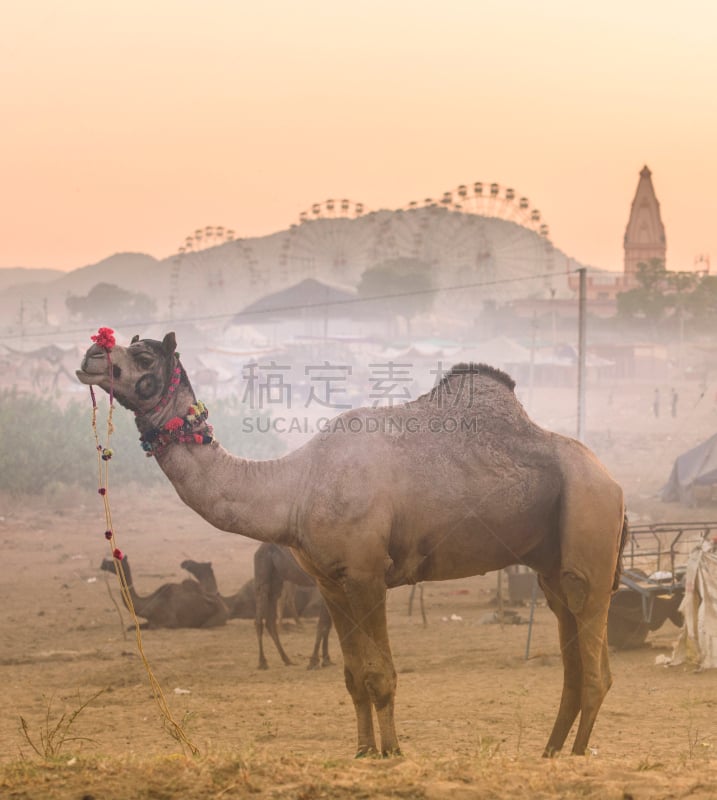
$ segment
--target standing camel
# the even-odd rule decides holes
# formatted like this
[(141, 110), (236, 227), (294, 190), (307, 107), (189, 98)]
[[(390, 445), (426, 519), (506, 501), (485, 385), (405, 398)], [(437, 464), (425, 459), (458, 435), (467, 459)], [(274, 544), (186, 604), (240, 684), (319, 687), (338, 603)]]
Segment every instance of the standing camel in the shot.
[[(277, 624), (279, 600), (286, 583), (313, 591), (303, 591), (296, 600), (294, 608), (295, 619), (311, 602), (317, 587), (312, 578), (298, 565), (288, 549), (268, 543), (262, 543), (254, 555), (254, 576), (252, 590), (252, 614), (246, 614), (250, 605), (246, 602), (249, 584), (236, 594), (222, 599), (229, 610), (229, 616), (254, 617), (258, 641), (259, 657), (258, 669), (269, 669), (263, 648), (263, 631), (265, 626), (285, 665), (292, 664), (280, 641)], [(307, 669), (313, 669), (331, 664), (328, 649), (328, 638), (331, 627), (331, 618), (324, 602), (320, 600), (315, 645)], [(198, 562), (187, 559), (180, 565), (196, 578), (205, 591), (219, 593), (211, 562)], [(319, 660), (320, 649), (323, 656)]]
[[(534, 569), (558, 622), (564, 674), (561, 702), (543, 754), (550, 756), (561, 749), (578, 715), (579, 722), (572, 753), (584, 754), (600, 707), (611, 683), (606, 636), (607, 609), (618, 579), (620, 549), (626, 535), (622, 490), (590, 451), (576, 440), (543, 430), (530, 420), (514, 394), (514, 381), (504, 373), (487, 365), (461, 364), (453, 367), (429, 393), (400, 406), (354, 409), (342, 413), (305, 445), (281, 458), (258, 462), (233, 456), (215, 441), (203, 404), (198, 402), (176, 352), (175, 334), (167, 333), (162, 342), (134, 337), (129, 347), (115, 346), (111, 353), (95, 343), (87, 352), (77, 373), (80, 382), (101, 386), (134, 413), (144, 449), (153, 455), (183, 501), (219, 529), (291, 547), (303, 568), (315, 579), (330, 610), (342, 647), (346, 685), (355, 707), (358, 736), (357, 755), (400, 753), (394, 719), (396, 676), (387, 634), (386, 588), (418, 582), (461, 578), (521, 563)], [(380, 749), (375, 742), (374, 712), (379, 726)]]
[[(265, 541), (256, 551), (254, 557), (254, 568), (256, 599), (256, 614), (255, 621), (259, 651), (259, 669), (268, 669), (263, 647), (263, 630), (265, 626), (285, 665), (293, 664), (280, 643), (277, 625), (277, 612), (278, 602), (285, 582), (289, 582), (301, 587), (314, 587), (316, 582), (298, 565), (290, 550)], [(326, 604), (321, 602), (314, 647), (307, 669), (313, 669), (331, 664), (328, 649), (328, 638), (331, 628), (331, 618)], [(323, 655), (319, 660), (319, 649)]]

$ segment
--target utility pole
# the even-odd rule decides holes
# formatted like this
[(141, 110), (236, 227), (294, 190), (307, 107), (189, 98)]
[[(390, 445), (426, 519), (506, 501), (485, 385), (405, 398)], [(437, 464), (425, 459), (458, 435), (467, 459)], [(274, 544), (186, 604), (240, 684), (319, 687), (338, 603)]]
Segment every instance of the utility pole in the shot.
[(582, 267), (577, 270), (579, 274), (579, 299), (578, 320), (577, 387), (578, 391), (577, 404), (577, 439), (584, 442), (585, 424), (585, 382), (586, 360), (586, 268)]

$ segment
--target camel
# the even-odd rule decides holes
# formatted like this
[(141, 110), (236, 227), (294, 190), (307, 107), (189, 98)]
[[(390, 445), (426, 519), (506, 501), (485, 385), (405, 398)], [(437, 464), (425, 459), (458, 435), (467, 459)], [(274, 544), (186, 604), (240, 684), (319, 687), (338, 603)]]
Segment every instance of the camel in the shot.
[[(190, 559), (185, 559), (180, 566), (191, 574), (207, 592), (219, 594), (227, 608), (230, 619), (255, 619), (256, 613), (256, 595), (254, 578), (247, 581), (236, 593), (226, 596), (219, 593), (211, 562), (197, 562)], [(319, 610), (316, 598), (322, 600), (314, 585), (314, 591), (304, 588), (297, 593), (295, 585), (287, 583), (283, 586), (278, 605), (278, 618), (281, 623), (283, 610), (293, 616), (295, 624), (300, 625), (300, 616), (318, 616)]]
[[(558, 624), (563, 665), (563, 688), (556, 718), (543, 755), (558, 753), (579, 716), (572, 752), (584, 755), (600, 708), (611, 684), (606, 629), (609, 602), (619, 580), (619, 556), (627, 533), (622, 490), (592, 452), (577, 440), (544, 430), (531, 421), (514, 393), (515, 383), (505, 372), (483, 364), (457, 364), (425, 395), (401, 405), (346, 410), (301, 447), (276, 460), (254, 461), (232, 456), (214, 438), (205, 406), (197, 400), (177, 354), (175, 333), (167, 333), (162, 341), (134, 337), (129, 346), (114, 346), (111, 352), (93, 343), (76, 374), (82, 383), (99, 386), (134, 413), (142, 445), (155, 459), (183, 501), (219, 529), (290, 547), (304, 570), (314, 578), (330, 611), (342, 647), (345, 683), (354, 705), (357, 727), (357, 756), (400, 754), (394, 716), (396, 676), (387, 630), (386, 589), (416, 582), (463, 578), (519, 563), (534, 569)], [(377, 747), (374, 714), (381, 738)]]
[(205, 592), (219, 596), (226, 607), (229, 619), (254, 619), (256, 606), (255, 600), (254, 579), (247, 581), (236, 593), (226, 596), (219, 593), (217, 584), (211, 562), (197, 562), (190, 559), (183, 560), (180, 566), (191, 574), (199, 583)]
[[(254, 557), (254, 616), (259, 648), (259, 669), (269, 669), (263, 648), (263, 634), (264, 626), (272, 639), (283, 662), (287, 666), (292, 664), (280, 641), (277, 622), (279, 601), (287, 584), (314, 591), (301, 591), (292, 598), (294, 619), (298, 622), (298, 616), (307, 610), (314, 600), (315, 583), (308, 574), (301, 569), (288, 549), (264, 542), (256, 551)], [(328, 651), (328, 638), (331, 627), (331, 618), (325, 604), (321, 601), (319, 608), (315, 645), (307, 669), (329, 666), (331, 662)], [(181, 566), (192, 574), (207, 592), (218, 592), (215, 577), (210, 563), (185, 560)], [(239, 607), (244, 608), (248, 605), (245, 601), (246, 586), (237, 595), (222, 598), (233, 616), (233, 611)], [(244, 603), (235, 600), (239, 595)], [(323, 655), (319, 660), (319, 649)]]
[[(133, 607), (137, 616), (147, 620), (141, 627), (154, 628), (206, 628), (224, 625), (228, 617), (227, 608), (217, 594), (212, 594), (205, 591), (196, 580), (187, 579), (180, 583), (165, 583), (149, 595), (141, 596), (135, 590), (128, 559), (126, 555), (122, 558), (122, 564)], [(114, 559), (103, 559), (101, 566), (102, 570), (115, 572)], [(123, 594), (123, 601), (127, 604)]]
[[(266, 542), (257, 549), (254, 558), (255, 571), (256, 611), (255, 620), (259, 650), (259, 669), (268, 669), (263, 647), (263, 630), (265, 626), (285, 665), (293, 664), (280, 643), (277, 625), (277, 607), (284, 583), (289, 582), (300, 587), (314, 587), (316, 582), (299, 565), (288, 549)], [(307, 668), (311, 670), (321, 666), (331, 665), (328, 649), (328, 638), (331, 628), (331, 618), (326, 604), (322, 602), (319, 612), (314, 648)], [(319, 661), (319, 649), (323, 655)]]

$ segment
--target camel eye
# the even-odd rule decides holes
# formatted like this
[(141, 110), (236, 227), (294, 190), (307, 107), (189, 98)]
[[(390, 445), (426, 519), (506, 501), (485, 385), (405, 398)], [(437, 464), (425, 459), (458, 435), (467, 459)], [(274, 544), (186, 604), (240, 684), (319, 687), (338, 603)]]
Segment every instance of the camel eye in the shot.
[(142, 369), (148, 369), (152, 367), (153, 362), (150, 356), (144, 355), (139, 355), (136, 360), (138, 366)]

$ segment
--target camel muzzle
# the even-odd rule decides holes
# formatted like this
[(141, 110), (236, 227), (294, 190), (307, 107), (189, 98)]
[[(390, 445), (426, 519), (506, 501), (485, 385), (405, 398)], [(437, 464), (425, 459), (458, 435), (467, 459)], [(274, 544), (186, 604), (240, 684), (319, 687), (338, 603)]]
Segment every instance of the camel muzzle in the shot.
[[(95, 382), (108, 374), (107, 365), (108, 367), (107, 351), (94, 343), (86, 352), (81, 363), (81, 369), (76, 371), (76, 375), (81, 382), (87, 384)], [(115, 379), (119, 378), (121, 371), (119, 366), (112, 364), (113, 376)]]

